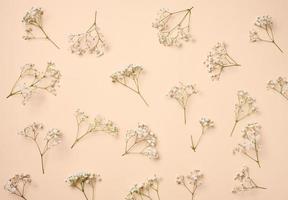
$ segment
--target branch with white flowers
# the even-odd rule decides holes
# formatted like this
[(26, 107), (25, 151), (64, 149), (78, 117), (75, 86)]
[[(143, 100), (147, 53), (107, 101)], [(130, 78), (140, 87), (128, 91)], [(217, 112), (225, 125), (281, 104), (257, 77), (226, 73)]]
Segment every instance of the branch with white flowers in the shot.
[(237, 172), (235, 177), (234, 180), (238, 182), (237, 186), (236, 186), (233, 188), (232, 193), (236, 194), (236, 193), (249, 191), (257, 189), (267, 189), (267, 188), (257, 185), (255, 181), (250, 177), (249, 168), (247, 166), (243, 166), (241, 170), (238, 172)]
[(138, 154), (146, 156), (151, 159), (157, 159), (160, 157), (156, 148), (157, 142), (157, 138), (156, 136), (150, 129), (147, 125), (139, 123), (137, 129), (135, 130), (128, 130), (126, 134), (125, 143), (125, 150), (122, 156), (130, 154)]
[(100, 176), (100, 175), (92, 173), (82, 172), (69, 176), (66, 180), (66, 184), (67, 182), (71, 187), (76, 189), (80, 191), (82, 193), (86, 200), (89, 200), (87, 192), (87, 187), (90, 187), (92, 190), (91, 200), (94, 200), (95, 196), (95, 187), (97, 182), (101, 182), (102, 180)]
[(59, 83), (60, 81), (61, 75), (60, 71), (55, 69), (55, 64), (50, 62), (48, 62), (46, 68), (44, 72), (42, 72), (37, 69), (36, 69), (34, 64), (27, 64), (22, 67), (21, 72), (19, 76), (13, 86), (7, 98), (14, 96), (19, 95), (23, 97), (23, 101), (22, 102), (24, 106), (28, 100), (32, 97), (33, 93), (34, 93), (39, 90), (43, 90), (53, 94), (54, 95), (56, 95), (56, 88), (59, 87)]
[(197, 94), (198, 92), (196, 89), (195, 85), (186, 85), (180, 82), (180, 84), (179, 86), (175, 86), (169, 91), (168, 96), (173, 99), (177, 100), (177, 101), (182, 108), (183, 110), (184, 118), (184, 122), (186, 125), (186, 120), (187, 110), (188, 102), (190, 98), (193, 94)]
[(278, 93), (287, 100), (288, 100), (288, 82), (286, 78), (287, 77), (277, 77), (279, 78), (274, 81), (275, 80), (270, 80), (267, 85), (267, 89), (270, 89), (276, 91)]
[(106, 43), (105, 43), (103, 34), (100, 32), (100, 28), (98, 27), (96, 22), (97, 12), (95, 12), (95, 16), (93, 24), (90, 27), (87, 31), (83, 33), (75, 34), (69, 36), (69, 43), (71, 43), (70, 49), (72, 54), (73, 53), (80, 55), (80, 56), (86, 54), (92, 54), (96, 53), (98, 57), (102, 56), (106, 47)]
[[(71, 147), (71, 149), (81, 140), (88, 135), (93, 134), (100, 133), (98, 132), (103, 132), (113, 136), (117, 136), (119, 132), (119, 128), (117, 127), (115, 123), (109, 120), (105, 120), (105, 119), (99, 116), (95, 117), (94, 120), (91, 120), (90, 117), (83, 112), (78, 109), (75, 113), (75, 117), (77, 122), (77, 130), (75, 139)], [(81, 127), (85, 125), (85, 124), (88, 125), (88, 126), (85, 132), (81, 134), (80, 132)]]
[(41, 149), (40, 145), (38, 141), (38, 137), (40, 133), (44, 128), (43, 124), (34, 122), (34, 123), (28, 126), (18, 133), (19, 135), (23, 135), (24, 137), (32, 140), (36, 145), (38, 151), (40, 155), (41, 161), (41, 166), (43, 175), (45, 173), (44, 166), (44, 157), (48, 151), (49, 150), (53, 147), (61, 143), (62, 138), (62, 134), (63, 135), (61, 131), (57, 129), (52, 129), (48, 131), (44, 139), (45, 143), (44, 147)]
[(32, 182), (31, 176), (28, 174), (17, 174), (15, 175), (7, 181), (5, 185), (4, 184), (4, 189), (10, 193), (19, 197), (24, 200), (27, 200), (25, 193), (26, 186)]
[(265, 16), (261, 16), (257, 17), (255, 23), (253, 24), (265, 33), (266, 33), (266, 38), (263, 37), (259, 35), (259, 33), (255, 30), (251, 30), (249, 33), (251, 43), (252, 42), (265, 42), (274, 44), (280, 51), (281, 52), (283, 53), (283, 51), (275, 41), (273, 29), (273, 26), (272, 17), (271, 17), (267, 15)]
[(176, 177), (176, 182), (178, 185), (182, 185), (191, 195), (191, 199), (194, 200), (196, 193), (196, 192), (198, 188), (202, 183), (202, 181), (204, 177), (203, 172), (202, 174), (200, 170), (195, 170), (191, 172), (190, 173), (190, 174), (186, 176), (182, 175)]
[(157, 29), (158, 33), (159, 43), (165, 46), (174, 46), (178, 47), (182, 46), (182, 41), (186, 42), (190, 40), (191, 38), (190, 29), (191, 11), (193, 7), (190, 8), (173, 12), (171, 12), (165, 9), (161, 9), (154, 23), (152, 23), (152, 27)]
[(239, 90), (237, 93), (238, 98), (238, 102), (235, 106), (235, 119), (234, 123), (230, 136), (232, 136), (237, 125), (240, 121), (251, 115), (256, 112), (257, 112), (257, 109), (255, 105), (256, 100), (249, 95), (248, 92), (242, 91), (244, 90)]
[[(261, 167), (260, 164), (259, 155), (260, 147), (260, 134), (261, 126), (257, 123), (249, 123), (242, 131), (242, 142), (238, 144), (236, 148), (235, 147), (232, 154), (241, 153), (258, 164), (259, 167)], [(251, 155), (251, 151), (252, 153), (254, 155)]]
[(192, 134), (191, 137), (191, 147), (194, 152), (196, 152), (196, 148), (197, 148), (201, 140), (203, 135), (206, 133), (207, 129), (213, 128), (214, 127), (214, 123), (211, 119), (205, 118), (204, 117), (199, 120), (199, 124), (200, 123), (202, 129), (201, 134), (197, 142), (195, 144), (194, 142)]
[[(23, 18), (22, 22), (25, 24), (26, 28), (25, 33), (26, 31), (26, 35), (22, 38), (26, 40), (39, 39), (44, 39), (50, 41), (55, 47), (59, 49), (59, 47), (50, 37), (46, 32), (43, 27), (42, 20), (43, 22), (42, 17), (44, 13), (45, 12), (41, 9), (43, 8), (36, 8), (32, 7), (26, 14)], [(33, 33), (33, 28), (35, 28), (41, 31), (44, 36), (35, 36)]]

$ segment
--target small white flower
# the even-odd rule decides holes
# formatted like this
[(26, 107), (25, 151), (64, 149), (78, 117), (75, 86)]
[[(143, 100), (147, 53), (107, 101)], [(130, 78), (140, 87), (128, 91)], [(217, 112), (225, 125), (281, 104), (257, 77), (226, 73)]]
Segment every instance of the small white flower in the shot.
[(270, 80), (267, 84), (267, 89), (270, 89), (275, 91), (285, 98), (287, 101), (288, 99), (288, 82), (286, 78), (287, 77), (279, 77), (274, 81), (275, 80)]

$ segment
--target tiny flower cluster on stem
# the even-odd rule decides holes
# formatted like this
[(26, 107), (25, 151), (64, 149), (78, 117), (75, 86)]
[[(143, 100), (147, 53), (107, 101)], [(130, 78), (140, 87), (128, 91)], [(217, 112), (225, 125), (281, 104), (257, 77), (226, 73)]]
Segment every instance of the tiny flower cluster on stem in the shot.
[[(77, 129), (76, 136), (74, 142), (71, 147), (71, 149), (82, 139), (88, 135), (97, 133), (102, 132), (109, 134), (113, 136), (117, 136), (119, 132), (119, 129), (115, 123), (109, 120), (105, 120), (105, 119), (99, 116), (95, 117), (94, 120), (91, 120), (90, 117), (83, 112), (78, 109), (75, 113), (75, 117), (77, 122)], [(87, 125), (88, 123), (88, 126), (86, 130), (82, 135), (80, 132), (80, 127), (86, 124)]]
[(201, 172), (200, 170), (195, 170), (191, 172), (190, 173), (190, 174), (186, 176), (182, 175), (176, 177), (176, 182), (179, 186), (180, 185), (184, 186), (191, 195), (192, 200), (194, 200), (194, 196), (195, 198), (197, 188), (201, 185), (203, 180), (204, 176)]
[(49, 150), (53, 147), (61, 143), (63, 133), (57, 129), (54, 129), (54, 128), (48, 131), (44, 139), (45, 143), (45, 144), (42, 150), (40, 147), (40, 145), (38, 141), (38, 137), (40, 133), (44, 128), (43, 124), (34, 122), (34, 123), (26, 127), (23, 131), (19, 132), (19, 135), (23, 135), (24, 137), (32, 140), (36, 145), (41, 158), (41, 165), (43, 175), (45, 171), (44, 168), (44, 157)]
[(255, 23), (254, 21), (254, 25), (260, 29), (260, 30), (264, 31), (267, 35), (265, 39), (259, 35), (259, 33), (255, 30), (251, 30), (249, 33), (251, 43), (252, 42), (257, 42), (259, 41), (271, 43), (274, 44), (283, 54), (283, 51), (275, 41), (273, 29), (272, 25), (273, 27), (272, 17), (271, 17), (267, 15), (265, 16), (259, 16), (257, 17)]
[(147, 199), (151, 200), (155, 199), (160, 200), (159, 188), (159, 184), (160, 180), (157, 176), (153, 176), (155, 177), (149, 178), (144, 182), (140, 184), (135, 184), (130, 190), (125, 199), (128, 200), (136, 200), (140, 199), (142, 200)]
[(194, 152), (196, 152), (196, 148), (197, 148), (201, 140), (203, 135), (206, 133), (207, 129), (213, 128), (214, 126), (214, 122), (210, 119), (204, 117), (199, 120), (199, 124), (200, 123), (202, 129), (201, 134), (198, 140), (195, 145), (193, 140), (193, 136), (191, 134), (191, 147)]
[(278, 79), (274, 81), (275, 80), (270, 80), (267, 85), (267, 89), (269, 89), (273, 90), (277, 92), (287, 100), (288, 100), (288, 82), (286, 78), (284, 77), (278, 77)]
[(188, 101), (192, 94), (197, 94), (198, 92), (196, 89), (195, 85), (186, 85), (180, 82), (180, 84), (179, 86), (175, 86), (169, 91), (168, 96), (173, 99), (177, 100), (177, 101), (182, 108), (184, 113), (184, 122), (186, 125), (186, 120)]
[[(24, 16), (22, 21), (25, 25), (26, 27), (26, 31), (25, 29), (26, 35), (22, 38), (26, 40), (39, 39), (44, 39), (50, 41), (55, 47), (59, 49), (59, 46), (50, 38), (46, 32), (43, 27), (42, 21), (42, 17), (44, 13), (45, 12), (41, 9), (43, 8), (36, 8), (32, 7), (28, 12), (26, 12), (25, 16)], [(34, 35), (33, 32), (33, 28), (36, 28), (40, 30), (44, 36), (45, 37), (39, 37)]]
[(121, 155), (123, 156), (129, 154), (140, 154), (146, 156), (151, 159), (157, 159), (160, 157), (156, 148), (157, 142), (157, 138), (156, 136), (150, 129), (147, 125), (139, 123), (137, 129), (135, 130), (128, 130), (126, 134), (125, 143), (125, 152)]
[(223, 43), (218, 42), (208, 54), (208, 55), (204, 63), (206, 66), (208, 70), (208, 71), (211, 75), (211, 79), (214, 80), (219, 80), (224, 68), (234, 67), (236, 66), (240, 66), (228, 53), (226, 47), (226, 45), (222, 42)]
[(237, 172), (235, 177), (234, 180), (238, 182), (237, 186), (234, 187), (232, 191), (232, 193), (238, 193), (252, 190), (257, 189), (267, 189), (264, 187), (258, 186), (255, 182), (250, 176), (249, 169), (247, 166), (243, 166), (241, 170), (238, 172)]
[(100, 176), (100, 175), (93, 173), (82, 172), (71, 175), (66, 180), (66, 181), (70, 186), (77, 189), (82, 192), (86, 200), (89, 200), (87, 192), (87, 187), (90, 187), (92, 190), (91, 200), (94, 200), (95, 196), (94, 194), (95, 192), (95, 187), (97, 182), (101, 182), (102, 180)]
[[(157, 29), (158, 33), (159, 43), (165, 46), (173, 46), (180, 47), (182, 46), (182, 42), (186, 42), (190, 40), (191, 40), (190, 27), (191, 11), (193, 7), (187, 9), (174, 12), (171, 12), (165, 9), (161, 9), (154, 23), (152, 23), (152, 27)], [(173, 23), (173, 21), (176, 21), (177, 23)], [(180, 17), (180, 19), (177, 18)]]
[(10, 178), (4, 186), (4, 189), (10, 193), (19, 197), (23, 199), (23, 200), (27, 200), (26, 196), (25, 195), (25, 190), (28, 183), (29, 185), (32, 181), (32, 180), (29, 174), (17, 174)]
[(60, 81), (61, 75), (60, 71), (55, 69), (55, 64), (50, 62), (48, 62), (47, 66), (44, 72), (42, 72), (37, 69), (36, 69), (34, 64), (27, 64), (22, 67), (21, 72), (18, 78), (14, 84), (7, 98), (12, 97), (10, 96), (20, 95), (24, 98), (22, 102), (24, 106), (28, 100), (32, 97), (33, 93), (34, 93), (39, 90), (43, 90), (53, 94), (54, 95), (56, 95), (56, 88), (59, 87), (59, 83)]
[(140, 76), (143, 70), (143, 69), (141, 66), (129, 64), (124, 70), (118, 71), (111, 75), (112, 82), (115, 83), (119, 83), (125, 87), (136, 93), (136, 94), (140, 96), (140, 97), (144, 102), (148, 107), (148, 104), (143, 96), (140, 90), (139, 80), (139, 76)]
[(96, 21), (97, 12), (95, 12), (95, 16), (93, 24), (90, 27), (85, 33), (74, 34), (69, 36), (69, 41), (71, 44), (70, 48), (71, 52), (80, 55), (80, 56), (86, 54), (93, 54), (95, 53), (97, 57), (99, 57), (103, 55), (106, 47), (106, 43), (105, 43), (103, 34), (100, 32), (100, 28), (97, 26)]
[[(260, 164), (259, 158), (260, 142), (260, 134), (261, 126), (257, 123), (249, 123), (242, 131), (242, 142), (237, 145), (237, 146), (233, 151), (234, 155), (236, 153), (241, 153), (257, 163), (259, 167), (261, 167)], [(250, 155), (252, 151), (254, 155)]]
[(238, 123), (242, 120), (254, 113), (257, 112), (257, 109), (255, 105), (256, 100), (249, 95), (248, 92), (241, 90), (239, 90), (237, 94), (238, 98), (238, 102), (235, 106), (235, 119), (234, 123), (230, 136), (232, 136), (235, 129)]

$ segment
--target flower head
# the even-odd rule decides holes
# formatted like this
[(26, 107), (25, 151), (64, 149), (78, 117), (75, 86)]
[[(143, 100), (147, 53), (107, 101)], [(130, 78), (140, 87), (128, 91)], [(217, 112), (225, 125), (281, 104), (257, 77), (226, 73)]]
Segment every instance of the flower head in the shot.
[(267, 89), (273, 90), (275, 91), (281, 95), (286, 99), (288, 100), (288, 82), (286, 78), (287, 77), (279, 77), (275, 80), (270, 80), (267, 84)]
[(24, 197), (24, 193), (23, 192), (26, 185), (32, 182), (32, 180), (29, 174), (17, 174), (15, 175), (7, 181), (5, 185), (4, 184), (4, 189), (12, 194), (14, 194), (20, 197)]

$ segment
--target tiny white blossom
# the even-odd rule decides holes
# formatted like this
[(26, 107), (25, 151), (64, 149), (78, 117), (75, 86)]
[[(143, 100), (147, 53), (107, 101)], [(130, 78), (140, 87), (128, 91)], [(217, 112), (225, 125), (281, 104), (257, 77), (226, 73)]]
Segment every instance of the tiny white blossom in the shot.
[(267, 84), (267, 89), (273, 90), (280, 94), (282, 96), (287, 100), (288, 100), (288, 82), (286, 77), (279, 77), (274, 81), (275, 80), (270, 80)]
[(31, 183), (32, 181), (31, 176), (28, 174), (17, 174), (15, 175), (7, 181), (5, 185), (4, 184), (4, 189), (10, 193), (19, 197), (25, 200), (27, 200), (27, 199), (24, 193), (27, 185)]

